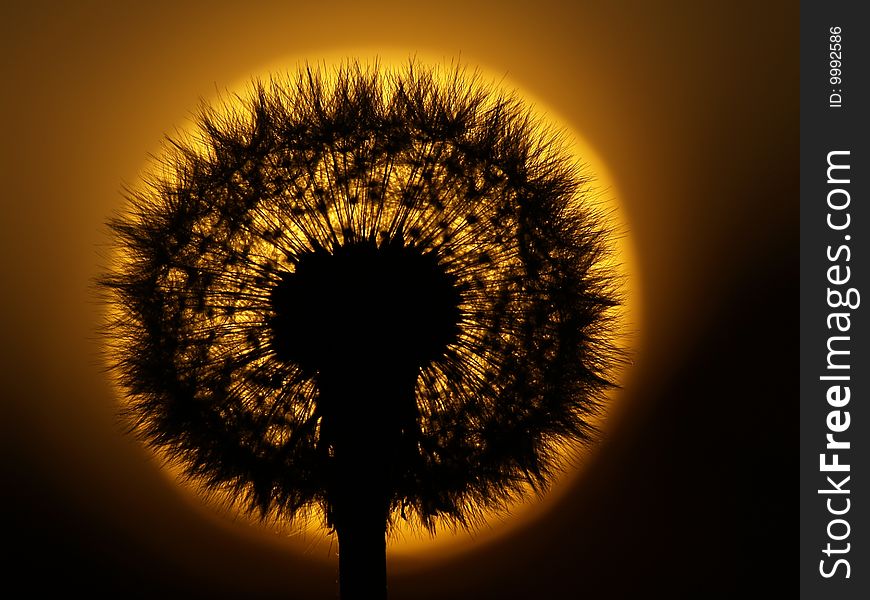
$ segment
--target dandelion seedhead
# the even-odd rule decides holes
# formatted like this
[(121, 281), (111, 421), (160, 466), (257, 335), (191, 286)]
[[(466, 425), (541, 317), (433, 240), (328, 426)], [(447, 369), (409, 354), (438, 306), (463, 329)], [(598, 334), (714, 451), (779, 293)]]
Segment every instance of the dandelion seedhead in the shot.
[(266, 517), (287, 518), (318, 507), (333, 524), (343, 502), (371, 496), (388, 524), (401, 513), (431, 530), (439, 522), (469, 525), (486, 509), (503, 506), (530, 487), (543, 489), (558, 466), (563, 443), (588, 442), (619, 354), (614, 345), (615, 276), (606, 265), (609, 232), (595, 206), (590, 180), (563, 147), (559, 136), (540, 126), (515, 96), (501, 94), (459, 68), (445, 74), (413, 64), (396, 71), (349, 62), (334, 71), (308, 67), (298, 75), (257, 83), (240, 105), (202, 109), (194, 136), (171, 141), (148, 185), (129, 193), (130, 210), (110, 223), (119, 250), (115, 265), (101, 281), (114, 309), (108, 331), (114, 371), (125, 394), (125, 412), (134, 431), (208, 490), (229, 490), (243, 506)]

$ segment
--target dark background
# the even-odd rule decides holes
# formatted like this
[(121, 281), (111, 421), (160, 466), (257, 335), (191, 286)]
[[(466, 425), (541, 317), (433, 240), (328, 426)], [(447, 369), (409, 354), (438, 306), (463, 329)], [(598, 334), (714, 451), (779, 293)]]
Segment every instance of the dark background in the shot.
[(123, 435), (116, 416), (117, 401), (102, 369), (95, 329), (102, 313), (90, 284), (105, 263), (105, 219), (122, 206), (121, 183), (133, 181), (164, 133), (186, 126), (199, 101), (281, 63), (291, 69), (299, 58), (392, 52), (461, 59), (508, 76), (506, 81), (539, 99), (597, 150), (612, 175), (636, 254), (634, 284), (641, 299), (634, 362), (598, 453), (531, 517), (522, 513), (498, 535), (467, 536), (390, 559), (391, 598), (616, 598), (665, 593), (678, 597), (718, 597), (795, 585), (798, 532), (798, 384), (798, 12), (796, 3), (606, 3), (462, 3), (448, 0), (419, 5), (400, 2), (220, 3), (4, 3), (0, 18), (3, 70), (2, 231), (2, 436), (5, 578), (30, 594), (45, 591), (107, 593), (117, 597), (335, 598), (335, 562), (322, 542), (292, 540), (218, 516), (179, 490), (136, 442)]

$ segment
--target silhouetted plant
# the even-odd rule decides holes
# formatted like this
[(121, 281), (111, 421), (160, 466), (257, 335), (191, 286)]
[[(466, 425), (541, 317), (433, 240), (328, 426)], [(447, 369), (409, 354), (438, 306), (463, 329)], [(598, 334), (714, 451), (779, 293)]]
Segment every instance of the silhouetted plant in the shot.
[(385, 595), (384, 535), (398, 515), (415, 519), (432, 531), (439, 520), (464, 525), (476, 523), (483, 509), (503, 506), (528, 488), (544, 489), (558, 463), (561, 443), (592, 440), (591, 416), (599, 409), (619, 355), (612, 345), (614, 290), (612, 273), (603, 266), (608, 230), (590, 202), (589, 181), (553, 134), (539, 127), (516, 97), (501, 95), (458, 68), (439, 80), (439, 73), (413, 64), (401, 72), (349, 63), (333, 72), (309, 68), (296, 77), (257, 84), (241, 108), (203, 109), (195, 138), (171, 141), (159, 173), (130, 195), (129, 213), (110, 222), (120, 250), (117, 264), (101, 281), (115, 308), (109, 329), (115, 371), (126, 393), (125, 413), (135, 431), (208, 490), (230, 490), (243, 506), (269, 517), (286, 519), (317, 506), (338, 534), (342, 596)]

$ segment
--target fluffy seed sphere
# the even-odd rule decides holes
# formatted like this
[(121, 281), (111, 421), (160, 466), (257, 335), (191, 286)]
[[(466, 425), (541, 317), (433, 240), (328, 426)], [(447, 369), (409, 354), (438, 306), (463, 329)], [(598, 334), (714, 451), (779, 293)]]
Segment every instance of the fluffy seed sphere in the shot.
[(468, 525), (485, 510), (515, 499), (528, 486), (543, 489), (559, 463), (560, 446), (593, 438), (592, 417), (600, 408), (620, 356), (613, 343), (616, 298), (613, 273), (604, 266), (609, 232), (593, 205), (591, 183), (554, 135), (536, 123), (516, 97), (500, 94), (459, 69), (445, 75), (416, 65), (395, 71), (349, 63), (334, 71), (310, 68), (295, 76), (257, 84), (240, 108), (203, 109), (194, 138), (174, 141), (161, 160), (162, 172), (129, 196), (130, 210), (110, 223), (119, 251), (115, 267), (100, 281), (111, 301), (113, 318), (107, 330), (114, 370), (125, 393), (125, 412), (134, 430), (208, 490), (229, 490), (247, 508), (282, 519), (316, 507), (331, 515), (337, 453), (370, 452), (390, 517), (408, 514), (430, 529), (440, 520)]

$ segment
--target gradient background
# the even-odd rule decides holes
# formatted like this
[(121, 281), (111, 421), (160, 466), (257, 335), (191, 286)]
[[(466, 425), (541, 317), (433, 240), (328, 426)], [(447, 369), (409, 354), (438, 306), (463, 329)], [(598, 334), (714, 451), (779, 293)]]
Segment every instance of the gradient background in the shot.
[(200, 101), (286, 58), (319, 58), (349, 47), (455, 57), (507, 75), (511, 83), (541, 99), (594, 147), (613, 175), (635, 247), (643, 298), (641, 344), (605, 443), (589, 465), (540, 510), (500, 534), (390, 560), (390, 598), (628, 598), (662, 591), (678, 597), (717, 597), (794, 585), (797, 556), (798, 142), (798, 12), (796, 3), (609, 2), (465, 3), (441, 0), (423, 6), (404, 2), (204, 3), (4, 2), (0, 19), (3, 69), (2, 221), (0, 227), (2, 274), (2, 486), (7, 582), (18, 580), (25, 592), (78, 590), (121, 597), (335, 598), (335, 566), (327, 547), (312, 540), (290, 541), (223, 518), (181, 493), (142, 448), (120, 431), (113, 392), (101, 370), (95, 330), (101, 310), (91, 287), (107, 237), (103, 222), (122, 205), (121, 182), (135, 182), (149, 152), (157, 152), (162, 135), (185, 125)]

